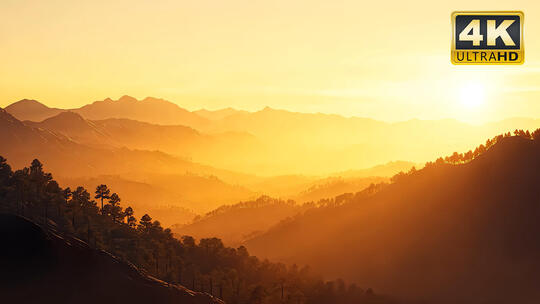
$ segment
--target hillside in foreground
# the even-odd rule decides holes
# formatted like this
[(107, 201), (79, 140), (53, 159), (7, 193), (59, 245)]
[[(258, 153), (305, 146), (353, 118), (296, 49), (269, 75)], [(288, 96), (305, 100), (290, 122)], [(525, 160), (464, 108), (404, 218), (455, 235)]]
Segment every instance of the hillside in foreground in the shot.
[(540, 207), (539, 203), (540, 191), (540, 141), (514, 136), (502, 138), (488, 150), (471, 161), (459, 164), (450, 164), (440, 160), (423, 169), (400, 177), (396, 182), (371, 193), (369, 189), (353, 196), (345, 203), (334, 207), (314, 208), (295, 218), (284, 222), (248, 242), (246, 246), (256, 255), (286, 262), (307, 263), (327, 276), (338, 276), (361, 283), (370, 281), (376, 289), (404, 298), (424, 300), (428, 303), (536, 303), (540, 300), (540, 290), (537, 285), (540, 280)]
[(134, 266), (119, 259), (103, 251), (93, 249), (81, 240), (60, 235), (52, 231), (46, 231), (34, 223), (22, 217), (6, 214), (0, 214), (0, 241), (4, 249), (0, 253), (0, 264), (2, 268), (1, 289), (2, 299), (8, 303), (78, 303), (82, 304), (107, 303), (153, 303), (218, 304), (223, 302), (205, 293), (194, 292), (180, 285), (170, 284), (151, 277)]

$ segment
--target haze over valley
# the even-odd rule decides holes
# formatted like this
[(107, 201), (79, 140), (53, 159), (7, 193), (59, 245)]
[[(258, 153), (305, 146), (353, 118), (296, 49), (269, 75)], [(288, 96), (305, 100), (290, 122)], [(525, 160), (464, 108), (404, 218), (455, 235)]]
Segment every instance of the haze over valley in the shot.
[[(534, 219), (539, 215), (534, 203), (537, 162), (539, 158), (538, 132), (518, 130), (489, 139), (482, 145), (475, 139), (512, 126), (532, 127), (538, 122), (533, 119), (515, 119), (475, 126), (451, 120), (433, 121), (414, 120), (392, 124), (369, 119), (340, 117), (336, 115), (295, 113), (267, 108), (258, 112), (232, 110), (190, 112), (164, 100), (149, 98), (141, 101), (125, 96), (116, 101), (108, 99), (76, 109), (54, 109), (32, 100), (21, 100), (0, 111), (1, 154), (15, 168), (22, 168), (37, 158), (44, 163), (43, 169), (53, 173), (60, 186), (72, 189), (100, 189), (103, 185), (122, 195), (121, 204), (160, 219), (155, 225), (167, 227), (168, 237), (182, 240), (184, 246), (190, 246), (189, 239), (220, 243), (212, 245), (246, 248), (257, 257), (290, 265), (307, 265), (326, 280), (342, 278), (403, 301), (437, 303), (474, 303), (478, 298), (495, 304), (518, 298), (523, 303), (539, 297), (535, 287), (519, 280), (514, 284), (507, 281), (527, 269), (536, 269), (534, 234), (539, 231)], [(533, 272), (527, 272), (526, 283), (538, 280)], [(517, 258), (515, 265), (504, 264), (512, 257)], [(156, 276), (162, 272), (156, 259)], [(77, 227), (74, 213), (72, 227)]]

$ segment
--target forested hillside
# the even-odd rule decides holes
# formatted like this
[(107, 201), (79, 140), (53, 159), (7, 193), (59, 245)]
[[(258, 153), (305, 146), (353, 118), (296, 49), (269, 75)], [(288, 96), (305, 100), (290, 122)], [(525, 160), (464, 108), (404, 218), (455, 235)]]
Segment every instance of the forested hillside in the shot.
[(4, 303), (83, 304), (108, 303), (123, 303), (142, 304), (152, 302), (163, 304), (224, 304), (221, 300), (206, 293), (192, 291), (182, 286), (165, 282), (148, 275), (142, 270), (104, 251), (90, 247), (87, 243), (55, 229), (49, 224), (46, 230), (25, 217), (0, 213), (0, 242), (4, 248), (0, 253), (0, 265), (2, 270), (0, 278), (0, 294)]
[(186, 225), (178, 225), (172, 228), (173, 233), (180, 235), (190, 235), (200, 238), (204, 238), (214, 236), (223, 240), (226, 245), (239, 245), (258, 234), (262, 233), (272, 226), (289, 217), (294, 216), (312, 207), (312, 204), (298, 204), (294, 201), (290, 200), (286, 201), (265, 196), (262, 196), (255, 200), (243, 202), (232, 205), (225, 205), (196, 218), (190, 223)]
[(540, 253), (540, 211), (538, 182), (540, 178), (540, 130), (532, 132), (516, 130), (513, 137), (508, 133), (489, 140), (478, 148), (465, 153), (456, 153), (427, 164), (425, 168), (396, 175), (392, 184), (369, 188), (345, 199), (342, 203), (310, 209), (301, 215), (282, 223), (248, 242), (246, 246), (257, 255), (291, 263), (308, 263), (326, 276), (340, 276), (360, 283), (371, 282), (376, 289), (404, 298), (424, 300), (428, 303), (538, 303), (540, 292), (537, 285), (540, 280), (540, 263), (537, 258)]
[(20, 215), (34, 220), (46, 230), (50, 230), (85, 241), (91, 248), (105, 250), (125, 261), (131, 262), (149, 274), (168, 282), (175, 282), (197, 291), (205, 292), (231, 303), (393, 303), (373, 293), (371, 289), (360, 288), (355, 285), (347, 285), (340, 280), (334, 281), (323, 281), (306, 267), (288, 266), (259, 259), (249, 254), (245, 247), (234, 248), (226, 247), (218, 238), (208, 238), (199, 240), (186, 236), (179, 240), (174, 238), (170, 229), (163, 229), (159, 221), (153, 219), (148, 214), (138, 215), (130, 206), (123, 206), (119, 195), (111, 192), (106, 185), (99, 185), (95, 191), (89, 192), (82, 187), (62, 189), (50, 174), (43, 171), (43, 165), (35, 159), (30, 166), (13, 172), (4, 158), (0, 158), (0, 211)]

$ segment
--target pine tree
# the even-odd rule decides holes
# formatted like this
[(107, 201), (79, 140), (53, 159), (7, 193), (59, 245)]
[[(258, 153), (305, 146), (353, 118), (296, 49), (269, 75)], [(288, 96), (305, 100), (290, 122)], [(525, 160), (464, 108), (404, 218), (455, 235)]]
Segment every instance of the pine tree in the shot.
[(110, 195), (110, 190), (108, 189), (106, 185), (102, 184), (98, 186), (97, 187), (95, 193), (96, 194), (95, 197), (97, 199), (101, 199), (101, 207), (102, 213), (104, 212), (103, 207), (103, 201), (110, 198), (109, 193)]

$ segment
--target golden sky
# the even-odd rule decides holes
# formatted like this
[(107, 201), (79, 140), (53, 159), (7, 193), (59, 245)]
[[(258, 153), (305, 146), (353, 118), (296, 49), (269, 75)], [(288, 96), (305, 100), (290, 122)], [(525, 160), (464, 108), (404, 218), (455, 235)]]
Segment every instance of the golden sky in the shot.
[[(152, 96), (168, 99), (187, 109), (232, 107), (256, 111), (266, 106), (304, 112), (320, 112), (367, 117), (389, 121), (407, 120), (413, 118), (429, 119), (454, 118), (471, 122), (480, 122), (518, 116), (540, 117), (540, 5), (539, 1), (392, 1), (240, 0), (155, 1), (45, 1), (1, 0), (0, 5), (0, 107), (23, 98), (37, 99), (50, 106), (66, 108), (75, 107), (108, 97), (117, 98), (125, 94), (141, 98)], [(453, 66), (450, 62), (451, 12), (455, 10), (522, 10), (525, 15), (525, 64), (520, 66)]]

